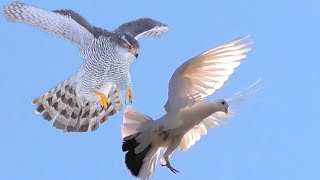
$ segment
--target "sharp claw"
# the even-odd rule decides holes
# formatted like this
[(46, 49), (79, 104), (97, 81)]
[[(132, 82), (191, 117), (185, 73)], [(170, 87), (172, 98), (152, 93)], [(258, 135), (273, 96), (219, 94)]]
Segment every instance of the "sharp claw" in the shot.
[(180, 171), (179, 171), (174, 168), (170, 166), (171, 167), (168, 167), (170, 171), (174, 173), (175, 174), (180, 173)]
[(170, 163), (167, 162), (166, 164), (161, 164), (159, 165), (164, 166), (168, 168), (171, 172), (175, 174), (179, 173), (181, 172), (171, 166)]
[(107, 101), (105, 105), (103, 105), (101, 104), (102, 109), (103, 108), (107, 108), (109, 106), (109, 102)]

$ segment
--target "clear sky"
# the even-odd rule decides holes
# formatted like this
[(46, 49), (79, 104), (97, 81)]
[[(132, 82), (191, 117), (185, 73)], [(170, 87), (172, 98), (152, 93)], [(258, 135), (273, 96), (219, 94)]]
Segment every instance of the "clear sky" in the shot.
[[(302, 1), (277, 0), (261, 1), (252, 0), (244, 1), (219, 0), (187, 1), (164, 0), (160, 1), (139, 0), (95, 1), (67, 1), (63, 0), (47, 1), (28, 0), (23, 2), (46, 9), (72, 9), (83, 16), (94, 25), (111, 30), (125, 22), (142, 17), (149, 17), (168, 24), (171, 30), (159, 39), (152, 38), (139, 40), (141, 48), (139, 57), (131, 67), (134, 95), (134, 107), (154, 118), (158, 118), (164, 113), (163, 106), (167, 97), (167, 84), (173, 72), (181, 63), (203, 51), (214, 46), (246, 34), (252, 34), (253, 48), (246, 59), (227, 82), (212, 98), (227, 96), (247, 87), (259, 78), (262, 78), (262, 90), (239, 107), (241, 112), (221, 127), (210, 130), (207, 136), (186, 152), (175, 152), (171, 158), (172, 165), (182, 172), (176, 176), (158, 165), (154, 179), (196, 179), (237, 180), (304, 179), (309, 180), (320, 179), (320, 148), (319, 96), (320, 54), (318, 48), (320, 40), (319, 12), (320, 2), (316, 0)], [(121, 150), (120, 126), (122, 113), (112, 117), (95, 132), (79, 134), (69, 134), (60, 132), (34, 112), (34, 107), (31, 103), (32, 99), (59, 83), (75, 72), (82, 62), (74, 45), (65, 40), (48, 34), (28, 25), (7, 22), (2, 15), (0, 21), (0, 47), (1, 57), (0, 78), (1, 123), (0, 140), (0, 179), (53, 180), (59, 179), (72, 180), (93, 179), (97, 180), (116, 179), (132, 179), (124, 164), (124, 155)], [(1, 0), (1, 7), (11, 1)]]

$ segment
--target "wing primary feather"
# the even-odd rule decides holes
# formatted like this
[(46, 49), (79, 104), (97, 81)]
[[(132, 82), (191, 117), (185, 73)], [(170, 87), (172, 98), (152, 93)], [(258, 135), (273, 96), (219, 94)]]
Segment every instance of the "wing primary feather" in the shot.
[[(168, 99), (165, 107), (166, 111), (175, 110), (182, 108), (187, 105), (189, 106), (198, 101), (203, 99), (207, 96), (210, 95), (223, 86), (224, 82), (228, 80), (230, 75), (233, 74), (235, 68), (239, 66), (241, 61), (246, 58), (247, 54), (251, 49), (249, 46), (253, 42), (245, 42), (243, 41), (251, 35), (247, 35), (228, 42), (206, 51), (185, 62), (174, 72), (169, 83)], [(171, 101), (170, 97), (175, 97)]]

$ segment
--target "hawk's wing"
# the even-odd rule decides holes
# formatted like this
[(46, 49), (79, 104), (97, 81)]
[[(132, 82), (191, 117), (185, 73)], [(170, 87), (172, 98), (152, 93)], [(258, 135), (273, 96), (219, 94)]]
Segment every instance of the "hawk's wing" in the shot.
[(14, 2), (4, 7), (4, 15), (9, 21), (13, 21), (27, 23), (32, 25), (42, 30), (47, 32), (58, 36), (63, 37), (80, 46), (90, 43), (94, 36), (91, 31), (92, 27), (85, 19), (75, 12), (71, 10), (63, 10), (49, 11), (38, 8), (31, 6), (18, 2)]
[(249, 36), (245, 36), (221, 45), (217, 47), (204, 52), (189, 60), (180, 66), (173, 74), (169, 83), (168, 99), (165, 108), (167, 112), (171, 111), (175, 111), (186, 106), (190, 106), (209, 95), (213, 94), (217, 89), (221, 88), (224, 83), (234, 71), (235, 68), (240, 65), (240, 61), (246, 57), (246, 53), (251, 49), (247, 47), (252, 43), (246, 43), (242, 42)]
[(137, 20), (126, 23), (122, 25), (115, 30), (116, 33), (125, 33), (130, 35), (136, 39), (140, 38), (141, 37), (160, 37), (163, 33), (168, 31), (168, 27), (167, 25), (154, 20), (149, 18), (142, 18)]

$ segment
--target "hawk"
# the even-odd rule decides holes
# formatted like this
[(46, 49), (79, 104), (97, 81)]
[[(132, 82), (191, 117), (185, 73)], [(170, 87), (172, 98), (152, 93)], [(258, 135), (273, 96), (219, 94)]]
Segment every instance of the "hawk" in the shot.
[(206, 97), (212, 94), (218, 89), (222, 87), (224, 83), (233, 72), (236, 67), (240, 65), (240, 61), (246, 57), (246, 53), (251, 50), (248, 46), (251, 44), (243, 41), (248, 37), (246, 36), (223, 44), (215, 48), (210, 49), (183, 63), (173, 74), (169, 83), (168, 100), (164, 107), (167, 114), (154, 121), (150, 117), (139, 112), (128, 106), (123, 114), (123, 123), (121, 131), (123, 140), (122, 150), (126, 153), (125, 158), (125, 162), (132, 175), (141, 179), (150, 179), (154, 173), (157, 162), (162, 150), (164, 151), (159, 163), (174, 173), (180, 172), (171, 166), (169, 159), (170, 155), (176, 150), (185, 151), (200, 140), (201, 136), (207, 134), (207, 129), (219, 126), (222, 123), (220, 119), (228, 116), (229, 103), (224, 99), (205, 101)]
[(83, 64), (76, 73), (66, 80), (49, 91), (36, 98), (33, 102), (37, 107), (36, 112), (42, 114), (43, 118), (49, 121), (55, 119), (53, 126), (66, 132), (85, 132), (90, 129), (93, 131), (99, 127), (99, 124), (107, 120), (108, 116), (112, 115), (121, 109), (121, 94), (119, 90), (126, 89), (126, 94), (125, 101), (132, 103), (132, 91), (130, 85), (130, 75), (129, 68), (134, 59), (138, 57), (139, 49), (139, 44), (137, 39), (141, 37), (160, 37), (164, 32), (168, 31), (168, 26), (152, 19), (147, 18), (143, 18), (126, 23), (122, 25), (112, 32), (98, 27), (93, 26), (80, 15), (72, 10), (59, 10), (49, 11), (18, 2), (14, 2), (5, 6), (3, 11), (4, 15), (8, 21), (19, 22), (30, 24), (48, 33), (65, 38), (78, 46), (80, 55), (84, 60)]

